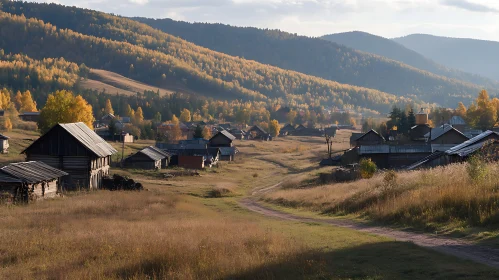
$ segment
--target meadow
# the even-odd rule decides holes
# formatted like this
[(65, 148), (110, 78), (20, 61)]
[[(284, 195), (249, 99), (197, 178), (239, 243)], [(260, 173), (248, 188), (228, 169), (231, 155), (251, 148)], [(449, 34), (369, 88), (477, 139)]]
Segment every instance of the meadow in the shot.
[[(288, 188), (276, 193), (302, 191), (289, 188), (293, 184), (330, 168), (317, 168), (317, 162), (324, 154), (323, 140), (319, 138), (308, 139), (290, 137), (270, 142), (247, 141), (235, 143), (241, 152), (234, 163), (222, 162), (221, 167), (199, 172), (201, 176), (177, 176), (173, 178), (163, 178), (165, 173), (181, 171), (176, 169), (156, 171), (126, 170), (114, 168), (112, 172), (130, 176), (144, 184), (146, 191), (136, 192), (120, 192), (98, 191), (73, 193), (23, 206), (0, 205), (0, 279), (430, 279), (493, 279), (499, 277), (499, 273), (492, 268), (438, 253), (415, 245), (353, 230), (314, 223), (283, 221), (253, 213), (240, 206), (238, 201), (249, 196), (255, 191), (268, 187), (289, 177)], [(127, 145), (127, 151), (132, 152), (150, 142)], [(337, 146), (348, 144), (340, 141)], [(372, 180), (383, 180), (377, 177)]]

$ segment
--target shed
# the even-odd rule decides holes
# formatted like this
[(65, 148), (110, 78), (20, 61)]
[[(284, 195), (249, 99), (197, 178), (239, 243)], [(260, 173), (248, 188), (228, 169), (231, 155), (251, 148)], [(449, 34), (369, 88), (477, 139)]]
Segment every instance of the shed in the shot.
[(102, 178), (109, 174), (111, 155), (118, 153), (113, 147), (83, 123), (77, 123), (57, 124), (26, 148), (22, 153), (26, 154), (27, 161), (41, 161), (54, 168), (59, 169), (69, 174), (63, 178), (62, 182), (65, 189), (72, 190), (76, 190), (80, 188), (95, 189), (101, 188), (102, 184)]
[(232, 135), (232, 134), (225, 130), (222, 130), (212, 137), (209, 141), (209, 146), (212, 147), (231, 147), (233, 146), (233, 142), (236, 138), (236, 137)]
[(42, 162), (30, 161), (32, 162), (27, 162), (13, 163), (3, 167), (0, 170), (0, 194), (6, 194), (11, 201), (20, 201), (27, 202), (31, 199), (54, 197), (58, 192), (62, 192), (62, 186), (60, 183), (60, 178), (68, 175), (67, 173), (49, 166)]
[(9, 140), (10, 138), (4, 135), (0, 134), (0, 151), (3, 155), (4, 154), (8, 153), (9, 144)]
[(236, 147), (220, 147), (220, 160), (223, 161), (234, 161), (235, 159), (235, 155), (239, 152)]
[(125, 167), (129, 168), (148, 169), (160, 169), (168, 166), (168, 154), (152, 146), (145, 148), (130, 156), (125, 159), (123, 163)]

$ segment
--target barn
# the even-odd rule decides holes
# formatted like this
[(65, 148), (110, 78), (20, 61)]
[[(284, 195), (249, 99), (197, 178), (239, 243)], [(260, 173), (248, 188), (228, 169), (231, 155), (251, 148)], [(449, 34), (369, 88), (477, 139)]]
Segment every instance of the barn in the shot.
[(27, 162), (13, 163), (3, 167), (0, 170), (0, 195), (10, 201), (23, 202), (27, 202), (32, 199), (47, 198), (56, 196), (57, 193), (63, 191), (60, 178), (69, 174), (49, 166), (42, 162), (30, 161), (32, 162)]
[(113, 147), (83, 123), (76, 123), (58, 124), (53, 127), (22, 152), (26, 155), (27, 161), (40, 161), (54, 168), (57, 168), (69, 174), (62, 179), (63, 187), (68, 190), (89, 189), (99, 189), (102, 185), (102, 177), (108, 175), (111, 161), (111, 156), (117, 152)]

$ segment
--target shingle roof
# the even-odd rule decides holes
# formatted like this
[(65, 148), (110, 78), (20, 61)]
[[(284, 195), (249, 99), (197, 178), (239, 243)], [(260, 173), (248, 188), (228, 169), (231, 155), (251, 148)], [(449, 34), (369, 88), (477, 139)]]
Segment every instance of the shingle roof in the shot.
[[(35, 161), (31, 161), (29, 162), (23, 162), (10, 164), (0, 169), (2, 173), (12, 177), (18, 179), (22, 182), (26, 182), (31, 184), (38, 183), (44, 181), (50, 181), (55, 179), (61, 177), (68, 175), (68, 173), (55, 168), (51, 167), (44, 163)], [(4, 179), (5, 180), (9, 179), (5, 176), (0, 176), (0, 180)]]
[(99, 136), (87, 126), (81, 122), (76, 123), (58, 124), (60, 126), (73, 136), (77, 140), (89, 150), (97, 156), (102, 157), (107, 157), (118, 152), (108, 143), (104, 139)]

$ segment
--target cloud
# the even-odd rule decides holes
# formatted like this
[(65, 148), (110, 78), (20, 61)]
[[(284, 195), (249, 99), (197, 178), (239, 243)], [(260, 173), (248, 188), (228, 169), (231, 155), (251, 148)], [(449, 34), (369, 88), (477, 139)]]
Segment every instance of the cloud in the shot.
[(466, 0), (443, 0), (445, 1), (441, 1), (441, 4), (466, 10), (474, 12), (491, 13), (499, 13), (499, 10), (495, 8), (480, 4), (471, 2)]

